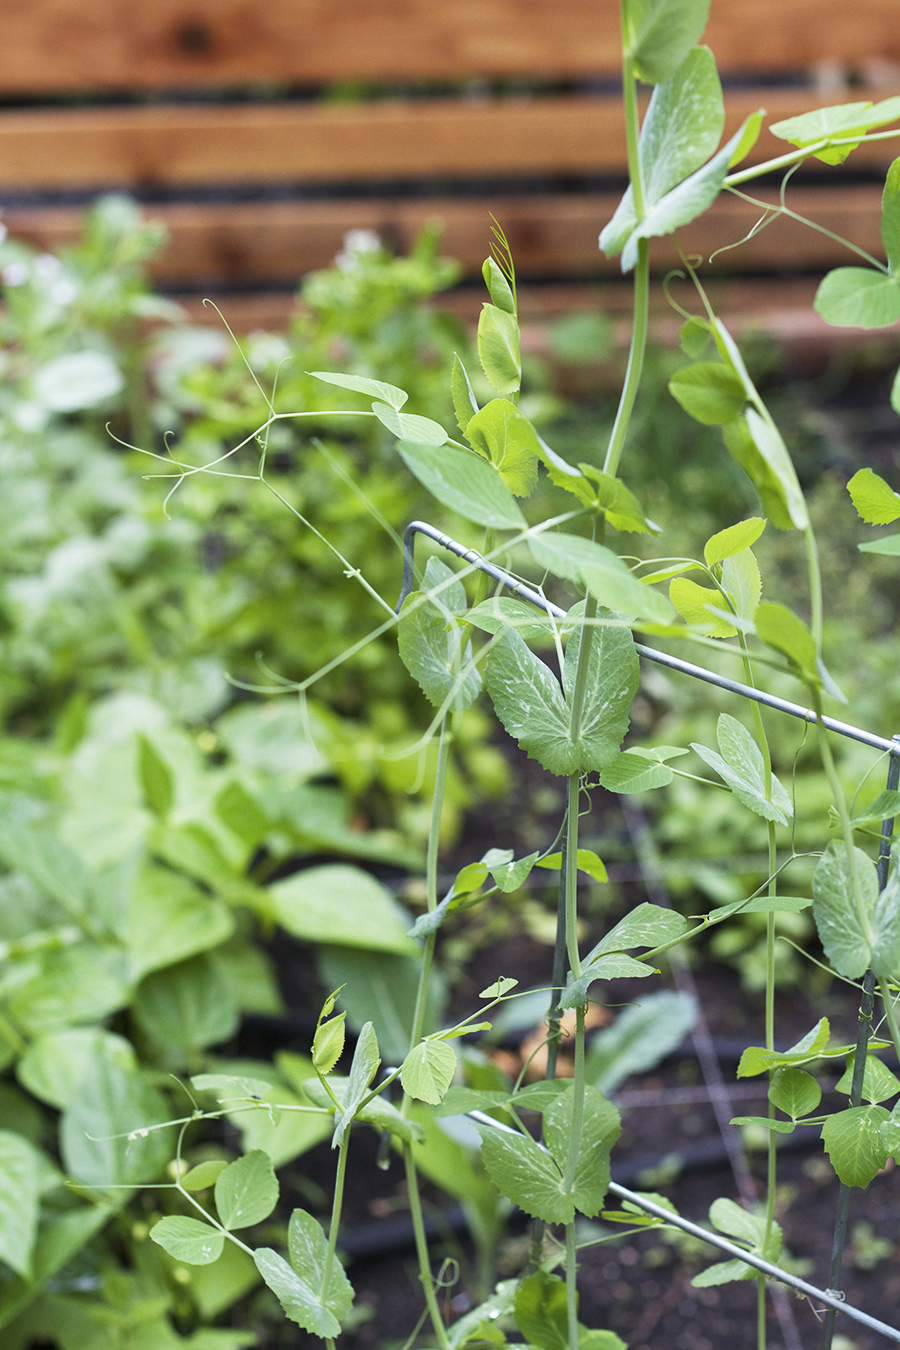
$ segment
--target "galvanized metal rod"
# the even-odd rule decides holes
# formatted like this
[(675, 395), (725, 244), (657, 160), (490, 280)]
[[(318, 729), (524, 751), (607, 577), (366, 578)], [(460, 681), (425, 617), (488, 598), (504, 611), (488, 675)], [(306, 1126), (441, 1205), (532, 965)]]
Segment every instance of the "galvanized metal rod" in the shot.
[[(415, 534), (422, 534), (491, 577), (524, 600), (556, 618), (565, 618), (565, 611), (545, 598), (538, 592), (480, 555), (424, 522), (414, 521), (407, 528), (405, 534), (403, 586), (396, 610), (415, 586), (413, 556)], [(813, 710), (708, 670), (695, 664), (639, 643), (634, 643), (638, 654), (648, 660), (693, 677), (812, 724), (816, 723), (817, 715)], [(826, 729), (900, 758), (900, 740), (884, 738), (823, 714), (821, 721)]]

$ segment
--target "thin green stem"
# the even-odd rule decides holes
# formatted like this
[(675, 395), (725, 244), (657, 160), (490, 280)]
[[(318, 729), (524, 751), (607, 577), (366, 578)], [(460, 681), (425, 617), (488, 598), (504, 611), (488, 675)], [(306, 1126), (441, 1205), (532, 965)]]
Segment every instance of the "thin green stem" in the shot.
[(320, 1291), (320, 1300), (325, 1301), (330, 1284), (335, 1258), (336, 1247), (340, 1223), (348, 1154), (348, 1138), (345, 1133), (339, 1147), (339, 1156), (334, 1189), (330, 1229)]
[(585, 1006), (576, 1009), (576, 1027), (573, 1092), (573, 1116), (567, 1156), (564, 1183), (565, 1193), (572, 1193), (581, 1147), (584, 1119), (585, 1067)]
[(896, 1055), (900, 1058), (900, 1026), (898, 1022), (895, 1001), (890, 992), (886, 978), (880, 978), (878, 983)]
[(569, 1350), (578, 1350), (579, 1338), (577, 1311), (577, 1252), (574, 1222), (566, 1226), (566, 1251), (565, 1255), (568, 1344)]
[(644, 221), (646, 214), (646, 210), (643, 179), (639, 148), (640, 127), (636, 83), (633, 58), (626, 55), (623, 61), (623, 96), (626, 132), (627, 161), (634, 202), (635, 212), (638, 222)]
[(410, 1143), (405, 1141), (403, 1150), (408, 1192), (421, 1280), (429, 1316), (441, 1350), (451, 1350), (449, 1339), (441, 1315), (431, 1269), (418, 1183), (418, 1177)]
[(567, 789), (567, 811), (564, 884), (565, 894), (565, 929), (568, 960), (573, 979), (577, 980), (582, 972), (578, 943), (577, 922), (577, 863), (579, 822), (578, 818), (581, 776), (577, 771), (569, 777)]
[(649, 241), (641, 238), (638, 242), (638, 257), (635, 269), (633, 322), (631, 342), (625, 379), (602, 471), (612, 476), (616, 475), (627, 435), (642, 374), (649, 322)]

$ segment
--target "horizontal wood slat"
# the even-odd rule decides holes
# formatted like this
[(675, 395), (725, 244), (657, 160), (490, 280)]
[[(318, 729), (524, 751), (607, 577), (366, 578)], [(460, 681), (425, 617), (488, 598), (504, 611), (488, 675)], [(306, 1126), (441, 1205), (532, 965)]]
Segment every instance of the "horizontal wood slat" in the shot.
[[(132, 188), (203, 186), (214, 184), (300, 183), (508, 175), (624, 174), (626, 170), (624, 123), (618, 98), (577, 96), (495, 100), (479, 103), (450, 100), (395, 101), (343, 107), (299, 103), (245, 104), (12, 111), (0, 113), (0, 192), (113, 187)], [(728, 133), (757, 108), (764, 107), (771, 122), (819, 106), (823, 100), (810, 90), (750, 89), (731, 92), (726, 100)], [(898, 141), (883, 141), (860, 147), (850, 160), (853, 167), (888, 164), (897, 152)], [(747, 162), (758, 162), (791, 148), (765, 131)], [(897, 89), (879, 89), (874, 97), (886, 97)]]
[[(19, 94), (65, 90), (138, 90), (196, 86), (231, 87), (262, 83), (318, 84), (351, 78), (371, 80), (439, 80), (499, 76), (610, 76), (619, 69), (618, 0), (343, 0), (90, 0), (4, 0), (0, 52), (0, 91)], [(829, 60), (854, 65), (872, 58), (900, 61), (900, 24), (895, 0), (715, 0), (705, 39), (715, 50), (721, 69), (747, 72), (801, 70)]]
[[(404, 250), (427, 222), (440, 219), (444, 226), (443, 249), (476, 276), (490, 244), (490, 211), (494, 212), (508, 235), (520, 272), (535, 277), (618, 275), (619, 261), (606, 259), (598, 250), (597, 233), (615, 209), (617, 196), (597, 193), (480, 200), (419, 201), (404, 199), (348, 202), (292, 202), (224, 205), (180, 205), (148, 210), (148, 218), (161, 220), (170, 231), (170, 243), (151, 269), (159, 281), (169, 286), (292, 285), (307, 271), (330, 264), (347, 230), (364, 227), (378, 231), (392, 246)], [(716, 270), (822, 269), (856, 259), (832, 239), (783, 216), (742, 245), (713, 259)], [(842, 189), (797, 189), (789, 193), (788, 206), (875, 255), (883, 257), (880, 236), (880, 193), (877, 187), (855, 186)], [(759, 210), (726, 194), (707, 213), (678, 234), (683, 249), (707, 257), (747, 235), (759, 217)], [(43, 248), (52, 248), (76, 238), (80, 214), (72, 210), (9, 210), (4, 217), (11, 232)], [(653, 240), (651, 256), (656, 272), (678, 265), (677, 245), (672, 238)]]

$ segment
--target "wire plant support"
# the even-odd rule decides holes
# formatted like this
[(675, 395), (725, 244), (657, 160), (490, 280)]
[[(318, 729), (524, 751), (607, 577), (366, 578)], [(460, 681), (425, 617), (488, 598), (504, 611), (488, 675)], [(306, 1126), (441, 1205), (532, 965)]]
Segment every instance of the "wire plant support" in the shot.
[[(838, 1311), (900, 1345), (900, 1331), (846, 1302), (840, 1286), (849, 1210), (850, 1187), (840, 1182), (828, 1288), (823, 1290), (735, 1244), (718, 1234), (685, 1219), (612, 1181), (608, 1189), (616, 1196), (743, 1261), (765, 1276), (824, 1304), (821, 1348), (830, 1350)], [(415, 539), (420, 533), (522, 599), (555, 618), (564, 619), (565, 611), (493, 562), (425, 522), (412, 521), (404, 534), (403, 581), (395, 612), (399, 613), (405, 599), (415, 587)], [(640, 643), (634, 643), (638, 656), (810, 724), (816, 723), (820, 716), (813, 710)], [(886, 789), (895, 790), (900, 782), (900, 733), (889, 739), (821, 714), (821, 725), (826, 729), (889, 755)], [(866, 1048), (871, 1035), (876, 979), (870, 969), (864, 974), (850, 1102), (853, 1107), (861, 1104)], [(883, 820), (878, 857), (878, 886), (883, 889), (887, 881), (894, 817)], [(467, 1113), (481, 1125), (515, 1134), (508, 1126), (479, 1111)]]

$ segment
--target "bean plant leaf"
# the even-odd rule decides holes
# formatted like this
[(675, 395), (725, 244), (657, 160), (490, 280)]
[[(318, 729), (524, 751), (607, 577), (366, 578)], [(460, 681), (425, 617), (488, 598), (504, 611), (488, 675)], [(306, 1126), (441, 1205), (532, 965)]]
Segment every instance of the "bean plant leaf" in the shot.
[(416, 954), (417, 948), (406, 936), (408, 923), (390, 893), (368, 872), (348, 864), (326, 864), (305, 869), (273, 884), (267, 891), (277, 919), (288, 932), (302, 940), (400, 954)]
[(725, 609), (725, 600), (718, 590), (700, 585), (685, 577), (676, 577), (670, 582), (669, 595), (671, 603), (686, 622), (705, 631), (711, 637), (724, 639), (736, 636), (737, 629), (718, 614), (712, 613), (708, 607), (712, 605), (719, 609)]
[(194, 1166), (180, 1177), (180, 1184), (182, 1188), (192, 1193), (203, 1191), (214, 1185), (219, 1176), (229, 1164), (226, 1159), (209, 1159)]
[(408, 400), (408, 394), (397, 387), (371, 378), (340, 373), (313, 371), (310, 375), (328, 384), (344, 388), (367, 395), (378, 400), (382, 400), (392, 408), (399, 411)]
[(772, 1074), (768, 1091), (768, 1098), (775, 1106), (793, 1119), (808, 1115), (818, 1107), (822, 1095), (820, 1087), (814, 1078), (804, 1070), (794, 1067), (780, 1067)]
[(438, 1039), (425, 1039), (412, 1049), (403, 1061), (401, 1080), (404, 1089), (410, 1096), (433, 1105), (439, 1104), (451, 1082), (457, 1066), (456, 1056), (452, 1048), (446, 1041)]
[(253, 1150), (229, 1165), (216, 1180), (214, 1194), (220, 1222), (228, 1230), (247, 1228), (261, 1222), (272, 1212), (278, 1200), (279, 1188), (270, 1157), (263, 1150)]
[(431, 703), (436, 707), (447, 706), (449, 711), (460, 711), (471, 706), (481, 689), (481, 675), (472, 662), (471, 645), (462, 648), (460, 627), (442, 606), (440, 595), (433, 601), (423, 591), (415, 591), (407, 596), (401, 609), (398, 626), (398, 651), (404, 664)]
[[(645, 208), (652, 207), (668, 192), (702, 165), (716, 151), (724, 126), (724, 109), (721, 87), (712, 54), (706, 47), (693, 47), (669, 77), (655, 87), (642, 124), (639, 139), (639, 156), (643, 185)], [(600, 247), (610, 258), (621, 251), (638, 222), (632, 189), (629, 185), (613, 217), (600, 236)]]
[(171, 1157), (171, 1133), (168, 1129), (150, 1128), (164, 1123), (171, 1115), (167, 1100), (138, 1073), (111, 1062), (97, 1060), (85, 1075), (63, 1114), (60, 1130), (61, 1151), (66, 1170), (75, 1179), (91, 1186), (129, 1185), (154, 1181)]
[(814, 310), (831, 325), (871, 328), (885, 327), (896, 323), (900, 317), (900, 277), (871, 268), (853, 267), (840, 267), (829, 272), (820, 284), (814, 302)]
[(794, 812), (789, 795), (773, 773), (771, 777), (771, 799), (765, 796), (765, 767), (762, 752), (749, 731), (736, 719), (727, 714), (720, 714), (717, 725), (717, 738), (720, 754), (696, 743), (690, 746), (725, 782), (740, 801), (756, 814), (785, 826)]
[[(858, 914), (853, 892), (850, 863), (844, 842), (830, 841), (813, 874), (813, 913), (820, 940), (828, 959), (839, 974), (851, 979), (859, 978), (873, 962), (874, 952), (863, 923), (874, 933), (874, 913), (878, 890), (877, 875), (874, 863), (861, 849), (854, 849), (856, 871), (866, 918)], [(891, 974), (883, 965), (876, 974)]]
[(513, 495), (493, 468), (473, 452), (458, 450), (450, 446), (435, 447), (402, 442), (397, 447), (403, 461), (418, 480), (444, 505), (456, 511), (466, 519), (490, 529), (525, 529), (525, 520)]
[(900, 813), (900, 791), (894, 790), (885, 790), (880, 793), (867, 807), (861, 810), (857, 810), (851, 820), (851, 824), (854, 828), (869, 823), (881, 822), (887, 819), (892, 819)]
[(168, 1216), (161, 1219), (150, 1231), (150, 1238), (177, 1261), (200, 1266), (210, 1264), (221, 1256), (225, 1242), (225, 1235), (210, 1225), (190, 1217), (180, 1216)]
[(422, 416), (401, 412), (386, 403), (375, 401), (372, 405), (372, 410), (377, 418), (397, 439), (425, 445), (440, 446), (444, 445), (449, 437), (446, 431), (439, 423)]
[[(715, 1201), (710, 1209), (710, 1219), (715, 1226), (752, 1252), (771, 1262), (777, 1262), (781, 1253), (782, 1235), (780, 1226), (773, 1222), (766, 1235), (766, 1222), (764, 1216), (751, 1213), (729, 1199), (722, 1198)], [(727, 1262), (717, 1263), (693, 1278), (692, 1285), (701, 1288), (719, 1285), (736, 1280), (747, 1280), (756, 1278), (757, 1273), (754, 1268), (736, 1259)]]
[(339, 1147), (346, 1132), (367, 1092), (381, 1062), (376, 1035), (372, 1022), (367, 1022), (359, 1034), (352, 1062), (345, 1095), (342, 1101), (343, 1113), (337, 1122), (331, 1147)]
[(829, 1116), (821, 1130), (824, 1147), (839, 1178), (847, 1186), (867, 1187), (887, 1161), (889, 1152), (881, 1133), (881, 1126), (890, 1119), (890, 1113), (881, 1105), (866, 1105), (847, 1109)]
[(20, 1134), (8, 1129), (0, 1129), (0, 1258), (18, 1274), (27, 1278), (31, 1275), (32, 1256), (37, 1230), (40, 1194), (41, 1158), (34, 1146)]
[(529, 540), (529, 547), (537, 563), (556, 575), (586, 586), (604, 606), (618, 613), (654, 622), (669, 623), (675, 612), (666, 598), (638, 580), (619, 556), (605, 547), (585, 538), (560, 532), (545, 532)]
[(569, 1224), (574, 1220), (575, 1206), (572, 1196), (564, 1194), (562, 1173), (556, 1163), (529, 1135), (510, 1135), (487, 1126), (476, 1125), (482, 1138), (482, 1156), (489, 1175), (502, 1193), (526, 1213), (551, 1223)]
[(627, 0), (624, 9), (623, 47), (626, 55), (633, 59), (637, 76), (646, 83), (656, 84), (672, 76), (700, 37), (706, 25), (709, 11), (709, 0)]
[[(866, 1054), (861, 1095), (864, 1101), (873, 1104), (880, 1103), (893, 1097), (900, 1093), (900, 1081), (875, 1054)], [(847, 1069), (836, 1085), (835, 1090), (849, 1094), (851, 1092), (855, 1055), (848, 1057)]]
[(704, 547), (704, 558), (709, 568), (751, 548), (765, 530), (766, 520), (758, 517), (750, 517), (711, 536)]
[(526, 642), (545, 640), (552, 636), (553, 626), (549, 617), (523, 601), (501, 596), (493, 596), (473, 607), (466, 616), (468, 622), (484, 631), (495, 634), (507, 628), (517, 631)]
[(881, 539), (858, 545), (859, 551), (893, 557), (900, 556), (900, 533)]
[(455, 352), (451, 373), (451, 392), (457, 424), (461, 432), (465, 434), (469, 423), (474, 415), (480, 410), (465, 367)]
[[(596, 853), (591, 850), (578, 848), (576, 858), (576, 867), (581, 871), (592, 877), (592, 879), (602, 884), (608, 882), (608, 874), (605, 865)], [(545, 856), (537, 861), (535, 865), (550, 870), (561, 871), (562, 861), (562, 852), (557, 852)]]
[(760, 1073), (783, 1066), (792, 1066), (813, 1061), (822, 1056), (830, 1036), (830, 1025), (828, 1019), (823, 1016), (812, 1029), (793, 1046), (786, 1051), (771, 1051), (763, 1047), (748, 1047), (742, 1054), (737, 1073), (738, 1077), (754, 1076)]
[(609, 791), (632, 794), (650, 790), (669, 785), (674, 777), (673, 771), (665, 764), (630, 749), (619, 754), (615, 760), (599, 774), (600, 784)]
[[(892, 162), (887, 174), (882, 199), (882, 210), (881, 231), (884, 248), (892, 275), (900, 270), (900, 157)], [(891, 101), (897, 105), (897, 116), (900, 116), (900, 97)]]
[(585, 959), (589, 963), (602, 954), (640, 948), (648, 948), (661, 946), (681, 936), (687, 930), (687, 920), (675, 911), (643, 901), (612, 928), (595, 946)]
[[(588, 1217), (594, 1217), (600, 1212), (610, 1180), (610, 1151), (621, 1132), (621, 1118), (617, 1109), (596, 1086), (586, 1083), (584, 1091), (584, 1110), (581, 1141), (573, 1185), (573, 1197), (576, 1208)], [(544, 1140), (560, 1170), (565, 1171), (574, 1124), (575, 1092), (564, 1092), (544, 1111)]]
[(486, 302), (480, 315), (477, 333), (477, 347), (483, 370), (488, 379), (503, 397), (519, 392), (521, 379), (520, 339), (518, 322), (515, 315)]
[(490, 255), (485, 261), (482, 268), (482, 274), (493, 304), (498, 308), (511, 314), (516, 314), (516, 302), (508, 279), (494, 258)]
[(669, 381), (669, 389), (674, 398), (691, 417), (705, 425), (721, 425), (732, 421), (740, 415), (747, 401), (747, 393), (738, 375), (722, 361), (707, 361), (688, 366), (676, 372)]
[(737, 616), (748, 623), (753, 622), (761, 599), (762, 583), (759, 568), (752, 550), (748, 548), (725, 559), (722, 565), (721, 583), (731, 601)]
[(516, 1294), (514, 1309), (515, 1319), (519, 1330), (527, 1343), (543, 1350), (568, 1350), (567, 1295), (565, 1281), (540, 1269), (523, 1280)]
[(303, 1329), (323, 1338), (334, 1338), (340, 1333), (340, 1320), (346, 1317), (352, 1307), (353, 1290), (340, 1262), (333, 1259), (328, 1287), (323, 1289), (328, 1245), (322, 1228), (312, 1215), (298, 1209), (293, 1211), (288, 1230), (288, 1244), (290, 1263), (271, 1248), (259, 1248), (253, 1253), (256, 1266), (265, 1282), (278, 1298), (288, 1318), (294, 1321)]
[(345, 1040), (345, 1013), (341, 1012), (318, 1026), (313, 1040), (312, 1053), (313, 1063), (323, 1075), (328, 1075), (338, 1062), (343, 1052)]
[(782, 604), (769, 602), (760, 605), (756, 613), (755, 622), (757, 633), (763, 642), (786, 657), (800, 679), (811, 686), (821, 685), (815, 641), (806, 625), (790, 610)]
[(887, 124), (900, 118), (900, 98), (892, 97), (874, 105), (870, 102), (854, 102), (822, 108), (771, 124), (769, 130), (775, 136), (799, 147), (810, 146), (821, 140), (845, 140), (846, 144), (822, 148), (813, 152), (816, 158), (830, 164), (841, 164), (859, 143), (855, 136), (862, 137), (868, 130)]
[(849, 481), (847, 487), (857, 512), (866, 523), (873, 525), (889, 524), (900, 518), (900, 496), (889, 487), (885, 480), (868, 468), (857, 471)]
[(656, 203), (632, 232), (623, 248), (621, 265), (623, 273), (629, 271), (637, 264), (639, 240), (670, 234), (689, 223), (708, 208), (719, 194), (726, 175), (739, 149), (744, 150), (748, 133), (752, 128), (754, 119), (746, 119), (734, 136), (704, 165), (676, 186)]
[(515, 495), (524, 497), (530, 495), (537, 483), (537, 467), (540, 450), (540, 442), (530, 422), (508, 399), (498, 398), (491, 401), (469, 420), (465, 434), (473, 448), (492, 463), (503, 481)]
[(138, 774), (143, 792), (145, 806), (160, 818), (166, 817), (173, 807), (175, 794), (173, 776), (169, 766), (146, 736), (140, 733), (137, 738), (138, 744)]

